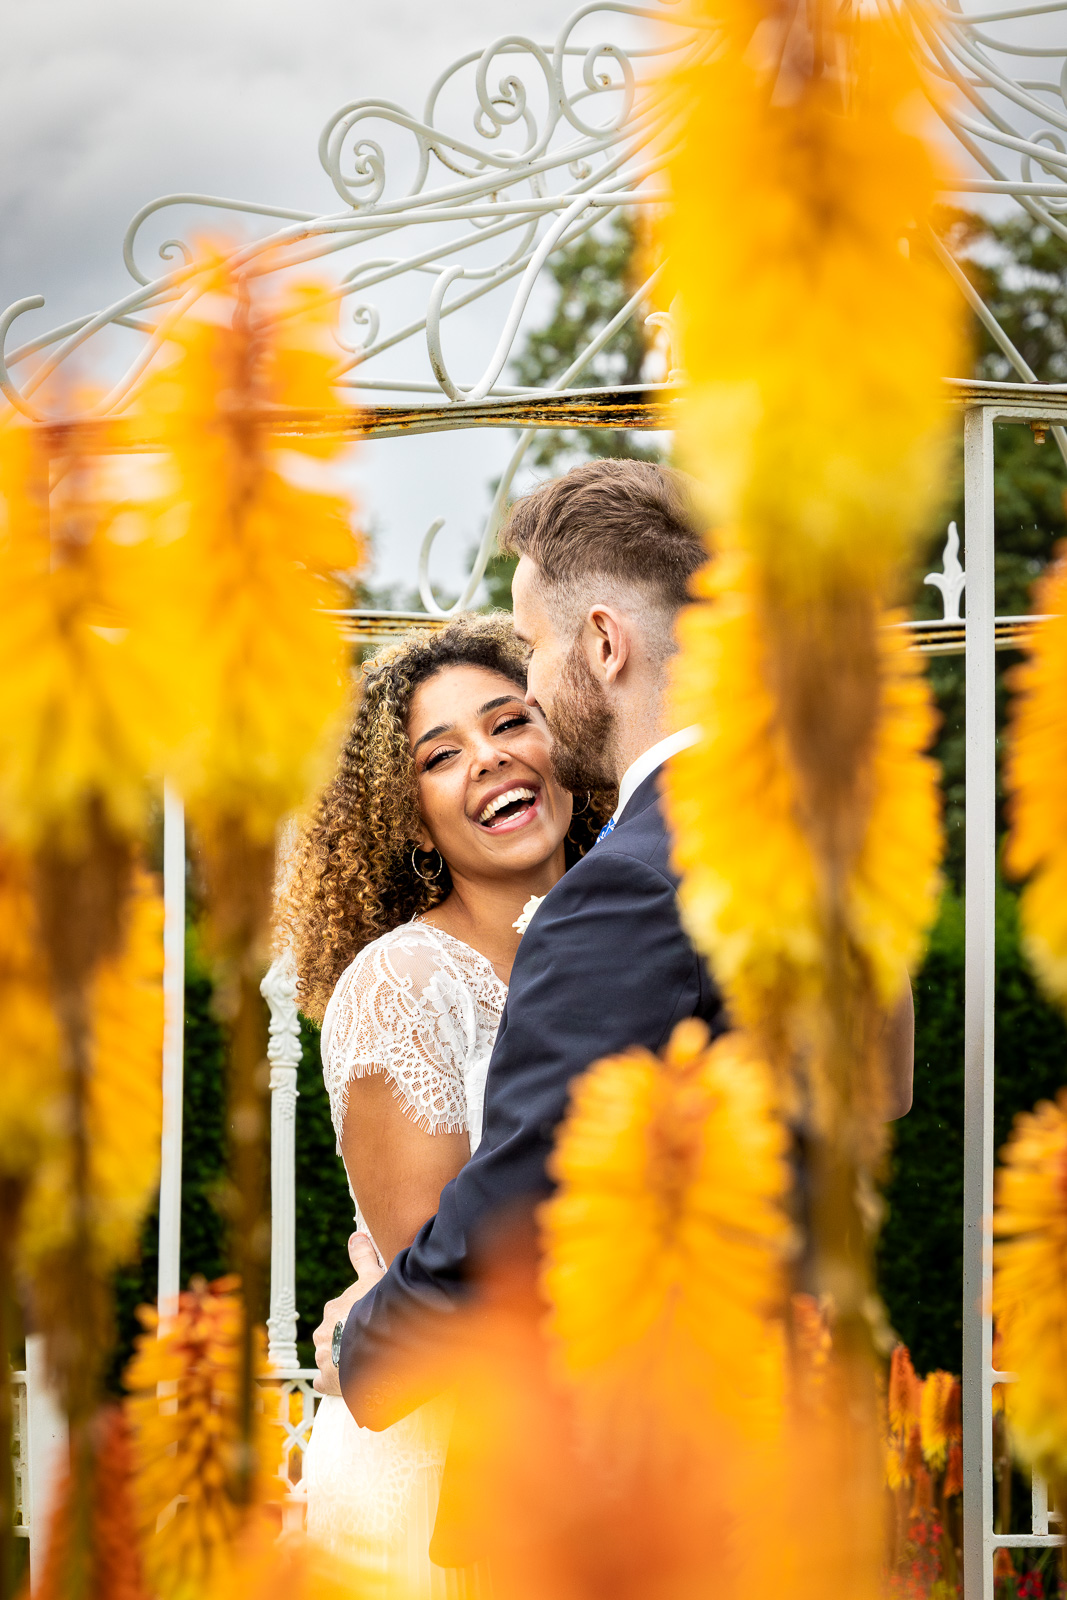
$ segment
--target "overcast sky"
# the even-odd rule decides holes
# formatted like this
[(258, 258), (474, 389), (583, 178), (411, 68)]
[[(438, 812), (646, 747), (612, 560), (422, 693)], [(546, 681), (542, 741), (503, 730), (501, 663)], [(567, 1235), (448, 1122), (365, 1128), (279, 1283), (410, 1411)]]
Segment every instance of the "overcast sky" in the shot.
[[(0, 73), (0, 307), (27, 294), (44, 293), (48, 304), (22, 320), (13, 342), (109, 302), (132, 287), (120, 255), (126, 223), (142, 204), (167, 191), (203, 191), (312, 211), (335, 211), (340, 203), (316, 156), (317, 136), (330, 113), (347, 101), (374, 95), (418, 111), (432, 79), (453, 59), (507, 33), (524, 33), (547, 45), (574, 7), (574, 0), (6, 0)], [(513, 434), (483, 430), (360, 446), (354, 466), (365, 518), (378, 538), (378, 578), (412, 582), (416, 552), (427, 525), (438, 516), (447, 518), (436, 569), (445, 582), (457, 583), (488, 506), (487, 486), (512, 448)], [(474, 378), (499, 329), (498, 299), (446, 324), (448, 359), (463, 380)], [(1065, 34), (1063, 13), (1029, 21), (1030, 43), (1059, 44)], [(147, 232), (143, 265), (159, 270), (149, 253), (168, 235), (162, 222)], [(456, 107), (456, 130), (469, 133), (473, 100)], [(171, 229), (191, 222), (188, 212), (166, 220)], [(1060, 61), (1044, 61), (1044, 75), (1054, 76)], [(601, 35), (620, 24), (596, 22)]]
[[(432, 80), (450, 61), (507, 33), (522, 32), (548, 44), (574, 7), (570, 0), (75, 0), (6, 0), (0, 81), (0, 306), (35, 292), (46, 295), (47, 307), (24, 318), (9, 345), (113, 300), (132, 287), (121, 258), (121, 239), (135, 210), (159, 194), (200, 190), (311, 211), (337, 211), (339, 199), (318, 161), (316, 140), (329, 114), (347, 101), (374, 95), (419, 111)], [(439, 545), (441, 578), (455, 581), (488, 507), (487, 482), (498, 473), (514, 442), (511, 433), (482, 431), (364, 445), (355, 463), (367, 518), (377, 532), (379, 576), (408, 580), (425, 527), (439, 515), (448, 519)]]

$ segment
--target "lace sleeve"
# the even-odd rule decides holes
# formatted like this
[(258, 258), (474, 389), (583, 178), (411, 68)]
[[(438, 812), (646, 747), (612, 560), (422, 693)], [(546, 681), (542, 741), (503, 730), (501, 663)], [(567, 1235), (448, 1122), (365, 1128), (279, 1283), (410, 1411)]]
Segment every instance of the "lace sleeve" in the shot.
[(339, 1146), (351, 1081), (375, 1072), (391, 1078), (394, 1094), (408, 1116), (427, 1131), (469, 1131), (462, 1066), (473, 1035), (472, 999), (460, 976), (443, 963), (440, 949), (417, 928), (406, 928), (376, 941), (361, 952), (339, 981), (324, 1022), (322, 1045), (325, 1083), (329, 1094), (334, 1127)]

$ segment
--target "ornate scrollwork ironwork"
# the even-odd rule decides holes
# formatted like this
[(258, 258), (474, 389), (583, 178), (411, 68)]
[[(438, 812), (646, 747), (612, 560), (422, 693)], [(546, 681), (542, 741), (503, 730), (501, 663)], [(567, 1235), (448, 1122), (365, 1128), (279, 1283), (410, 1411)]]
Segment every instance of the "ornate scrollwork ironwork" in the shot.
[[(206, 278), (186, 241), (176, 234), (157, 246), (160, 271), (147, 271), (143, 231), (152, 218), (177, 206), (268, 220), (264, 236), (233, 247), (232, 262), (275, 273), (347, 252), (352, 261), (336, 277), (334, 292), (345, 313), (338, 339), (338, 383), (366, 401), (381, 391), (442, 399), (455, 408), (455, 426), (485, 398), (537, 394), (505, 383), (508, 362), (539, 278), (553, 256), (614, 213), (658, 203), (657, 172), (670, 139), (670, 114), (639, 90), (663, 64), (679, 55), (697, 57), (715, 49), (715, 30), (669, 1), (588, 0), (567, 20), (551, 45), (512, 32), (449, 65), (431, 86), (420, 115), (381, 97), (352, 101), (330, 116), (319, 141), (319, 156), (339, 198), (339, 210), (321, 215), (192, 192), (163, 196), (140, 209), (124, 240), (124, 259), (135, 286), (113, 304), (5, 351), (14, 321), (44, 305), (39, 295), (19, 300), (0, 316), (0, 388), (11, 406), (36, 420), (47, 415), (40, 396), (50, 375), (101, 330), (115, 324), (139, 332), (143, 347), (95, 412), (105, 416), (127, 407), (174, 322), (203, 294)], [(1009, 194), (1031, 215), (1067, 241), (1067, 41), (1045, 46), (1026, 36), (1030, 4), (968, 16), (944, 0), (878, 0), (897, 19), (922, 63), (937, 111), (984, 176), (959, 178), (955, 192)], [(460, 371), (465, 353), (448, 348), (449, 317), (498, 290), (509, 298), (489, 301), (498, 332), (492, 354), (479, 373)], [(505, 472), (459, 606), (469, 605), (481, 583), (507, 493), (533, 436), (521, 436)], [(650, 279), (552, 387), (571, 387), (625, 319), (649, 312)], [(938, 245), (948, 268), (1024, 382), (1035, 377), (951, 255)], [(444, 615), (429, 582), (429, 559), (440, 518), (424, 541), (418, 584), (429, 612)], [(1056, 75), (1045, 80), (1012, 75), (1018, 59), (1054, 62)], [(402, 310), (387, 286), (422, 283), (427, 289), (418, 306)], [(399, 350), (409, 356), (409, 369), (395, 377), (383, 358)], [(1038, 9), (1056, 15), (1067, 10), (1064, 1)], [(1056, 440), (1067, 455), (1067, 434), (1055, 427)]]

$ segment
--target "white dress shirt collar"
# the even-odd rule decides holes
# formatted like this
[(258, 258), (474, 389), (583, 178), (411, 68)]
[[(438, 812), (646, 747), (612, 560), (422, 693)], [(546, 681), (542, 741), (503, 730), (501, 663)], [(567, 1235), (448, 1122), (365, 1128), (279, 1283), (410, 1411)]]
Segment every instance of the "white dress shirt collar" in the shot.
[(618, 803), (612, 819), (614, 823), (618, 822), (635, 791), (646, 778), (671, 757), (696, 743), (700, 736), (700, 727), (692, 725), (677, 732), (658, 742), (637, 758), (625, 771), (619, 785)]

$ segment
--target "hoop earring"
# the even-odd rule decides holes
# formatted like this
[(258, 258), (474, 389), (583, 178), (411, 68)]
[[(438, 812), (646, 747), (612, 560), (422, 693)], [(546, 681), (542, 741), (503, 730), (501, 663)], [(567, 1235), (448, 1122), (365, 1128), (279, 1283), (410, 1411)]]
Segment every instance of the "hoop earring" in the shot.
[(444, 865), (443, 858), (436, 849), (431, 853), (438, 854), (438, 865), (435, 872), (427, 873), (420, 871), (415, 859), (418, 848), (416, 845), (411, 852), (411, 862), (414, 873), (424, 882), (434, 882), (439, 879)]
[(591, 791), (587, 791), (582, 807), (573, 807), (573, 815), (578, 816), (588, 811), (591, 803)]

